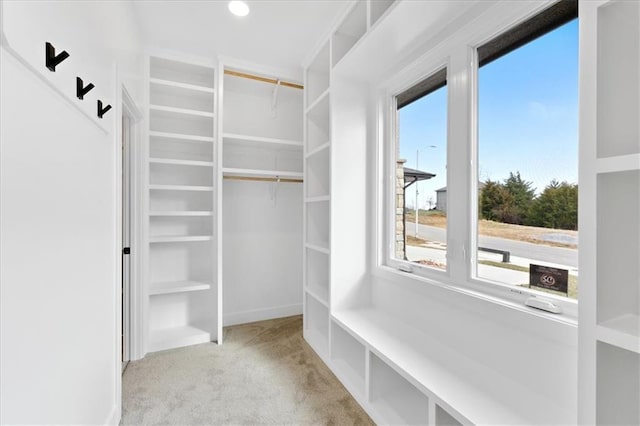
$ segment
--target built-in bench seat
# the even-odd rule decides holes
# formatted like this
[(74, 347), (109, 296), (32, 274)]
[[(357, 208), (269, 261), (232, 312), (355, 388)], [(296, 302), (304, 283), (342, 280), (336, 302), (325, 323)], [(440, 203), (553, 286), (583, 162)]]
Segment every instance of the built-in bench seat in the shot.
[[(332, 313), (332, 322), (343, 329), (365, 348), (366, 360), (364, 403), (368, 405), (367, 409), (378, 423), (414, 423), (449, 424), (454, 419), (463, 424), (500, 424), (505, 425), (530, 424), (567, 424), (572, 422), (571, 412), (553, 402), (553, 395), (544, 396), (445, 345), (422, 331), (381, 310), (375, 309), (359, 309)], [(388, 378), (389, 371), (402, 377), (424, 396), (420, 395), (408, 385), (387, 393), (374, 389), (381, 384), (371, 383), (372, 378), (381, 375), (376, 369), (387, 369), (385, 378), (392, 383), (394, 378)], [(334, 370), (348, 388), (353, 388), (353, 378), (359, 374), (349, 374), (349, 357), (341, 357)], [(414, 401), (416, 406), (408, 406), (406, 401)], [(427, 407), (421, 405), (429, 405), (431, 413), (427, 414)], [(354, 365), (355, 371), (361, 367)]]

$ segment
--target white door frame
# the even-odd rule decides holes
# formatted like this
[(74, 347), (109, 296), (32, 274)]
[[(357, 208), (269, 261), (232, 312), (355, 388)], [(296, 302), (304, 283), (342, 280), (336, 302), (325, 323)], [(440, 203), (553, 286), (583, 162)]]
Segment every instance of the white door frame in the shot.
[(121, 332), (122, 328), (122, 292), (121, 288), (122, 272), (122, 165), (122, 120), (123, 116), (129, 118), (130, 128), (129, 132), (131, 173), (130, 180), (131, 205), (130, 210), (131, 217), (130, 224), (130, 285), (129, 360), (142, 358), (142, 332), (143, 316), (142, 303), (143, 299), (141, 273), (142, 269), (140, 266), (142, 250), (141, 245), (143, 195), (142, 162), (142, 129), (141, 122), (144, 117), (123, 82), (117, 64), (115, 70), (115, 108), (116, 117), (113, 129), (114, 135), (115, 178), (114, 187), (115, 206), (114, 217), (117, 232), (114, 236), (115, 262), (114, 290), (115, 296), (115, 325), (114, 334), (115, 340), (114, 389), (116, 409), (114, 420), (116, 425), (120, 422), (122, 407), (122, 364), (121, 360), (122, 346)]
[(141, 130), (139, 124), (143, 117), (140, 111), (124, 85), (122, 85), (122, 117), (128, 117), (130, 125), (129, 139), (130, 145), (129, 153), (130, 171), (130, 212), (131, 216), (130, 225), (130, 245), (131, 249), (130, 260), (130, 302), (129, 341), (130, 345), (128, 349), (129, 360), (141, 359), (144, 355), (142, 348), (143, 318), (142, 300), (143, 300), (141, 267), (142, 251), (141, 241), (142, 224), (143, 186), (141, 163), (141, 148), (142, 143)]

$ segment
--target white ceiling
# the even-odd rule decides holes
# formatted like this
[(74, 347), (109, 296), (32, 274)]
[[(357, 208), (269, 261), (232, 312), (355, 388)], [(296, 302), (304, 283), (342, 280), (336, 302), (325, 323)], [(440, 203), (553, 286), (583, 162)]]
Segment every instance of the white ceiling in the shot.
[(228, 0), (135, 0), (134, 6), (144, 39), (150, 47), (168, 49), (205, 57), (221, 55), (276, 68), (299, 69), (301, 63), (346, 7), (348, 0), (246, 0), (252, 10), (248, 16), (241, 18), (232, 15), (227, 8)]

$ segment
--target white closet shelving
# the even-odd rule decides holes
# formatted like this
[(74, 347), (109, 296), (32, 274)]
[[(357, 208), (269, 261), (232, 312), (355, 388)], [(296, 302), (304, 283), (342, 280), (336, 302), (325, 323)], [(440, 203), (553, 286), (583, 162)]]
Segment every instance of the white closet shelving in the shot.
[(267, 71), (237, 67), (227, 63), (219, 80), (222, 93), (222, 111), (219, 138), (222, 142), (219, 155), (223, 190), (218, 202), (222, 212), (221, 225), (222, 257), (225, 313), (224, 324), (228, 325), (302, 313), (302, 289), (300, 283), (302, 276), (302, 209), (303, 143), (302, 119), (303, 109), (303, 86), (290, 79), (274, 75)]
[[(353, 217), (366, 217), (370, 204), (362, 189), (367, 187), (367, 146), (372, 130), (365, 124), (370, 122), (369, 89), (343, 72), (342, 64), (372, 31), (381, 28), (378, 24), (395, 10), (394, 1), (361, 1), (354, 2), (306, 67), (305, 154), (305, 247), (304, 264), (305, 300), (304, 337), (371, 417), (379, 424), (521, 424), (530, 423), (543, 424), (571, 417), (564, 407), (550, 406), (541, 396), (467, 357), (447, 347), (423, 332), (376, 308), (357, 309), (368, 304), (362, 282), (371, 279), (367, 274), (370, 249), (367, 245), (369, 229)], [(530, 406), (545, 406), (544, 410), (536, 412)], [(512, 397), (503, 390), (516, 388)], [(452, 371), (450, 365), (459, 366), (458, 371)]]
[[(580, 192), (582, 208), (597, 213), (593, 219), (585, 215), (581, 224), (581, 311), (580, 326), (583, 331), (580, 349), (582, 378), (585, 385), (582, 392), (583, 418), (584, 423), (611, 424), (640, 424), (640, 166), (640, 2), (615, 1), (582, 2), (580, 11), (584, 26), (581, 36), (582, 51), (581, 70), (581, 102), (584, 106), (581, 117), (581, 171)], [(583, 251), (583, 240), (591, 247)]]
[(330, 220), (331, 186), (331, 160), (330, 93), (330, 43), (326, 42), (320, 49), (312, 63), (307, 67), (305, 75), (306, 96), (305, 127), (305, 152), (304, 215), (305, 219), (304, 232), (304, 274), (305, 304), (303, 333), (305, 338), (321, 357), (326, 360), (329, 354), (330, 303)]
[(216, 213), (214, 209), (215, 177), (215, 154), (216, 76), (214, 67), (152, 56), (149, 59), (149, 201), (148, 205), (149, 227), (148, 235), (149, 247), (148, 323), (149, 335), (147, 350), (150, 352), (222, 339), (216, 257)]

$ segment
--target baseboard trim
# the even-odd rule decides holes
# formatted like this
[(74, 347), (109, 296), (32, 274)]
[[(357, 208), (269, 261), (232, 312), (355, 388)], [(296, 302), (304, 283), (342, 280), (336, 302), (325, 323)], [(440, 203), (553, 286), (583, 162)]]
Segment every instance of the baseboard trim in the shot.
[(111, 411), (105, 423), (103, 424), (111, 426), (115, 426), (119, 425), (121, 419), (121, 415), (120, 406), (117, 404), (113, 406)]
[(230, 313), (225, 313), (224, 315), (223, 322), (224, 326), (227, 326), (252, 322), (303, 314), (302, 313), (303, 308), (302, 304), (295, 304), (255, 310)]

